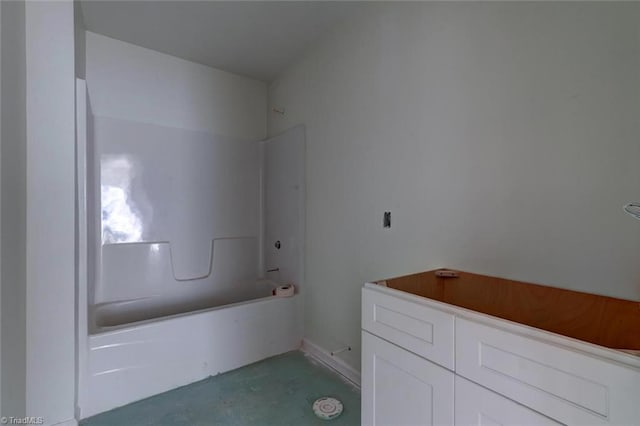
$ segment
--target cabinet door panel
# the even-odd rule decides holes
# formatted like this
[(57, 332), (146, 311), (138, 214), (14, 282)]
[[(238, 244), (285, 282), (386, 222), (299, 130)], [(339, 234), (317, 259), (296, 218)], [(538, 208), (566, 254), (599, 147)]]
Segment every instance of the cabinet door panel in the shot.
[(375, 335), (380, 337), (451, 370), (454, 370), (454, 315), (417, 302), (386, 294), (365, 287), (362, 292), (362, 328)]
[(453, 425), (453, 404), (454, 374), (447, 370), (375, 336), (363, 331), (362, 336), (363, 341), (362, 390), (362, 424), (379, 426), (388, 425)]
[(640, 405), (637, 400), (640, 389), (640, 371), (596, 358), (586, 354), (540, 341), (469, 320), (456, 318), (456, 373), (481, 385), (566, 424), (585, 425), (607, 424), (624, 425), (637, 424), (640, 417)]
[(552, 425), (556, 426), (561, 424), (551, 419), (510, 400), (463, 378), (455, 376), (455, 425), (468, 426), (475, 425), (479, 426), (516, 425)]

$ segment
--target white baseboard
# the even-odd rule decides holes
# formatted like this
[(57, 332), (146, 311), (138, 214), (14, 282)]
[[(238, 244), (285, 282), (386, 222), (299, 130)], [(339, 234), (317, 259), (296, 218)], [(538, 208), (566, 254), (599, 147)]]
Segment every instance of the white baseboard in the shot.
[(332, 356), (330, 352), (306, 338), (303, 338), (302, 343), (301, 350), (307, 354), (320, 361), (336, 371), (357, 386), (360, 387), (361, 383), (361, 373), (342, 360), (334, 356)]

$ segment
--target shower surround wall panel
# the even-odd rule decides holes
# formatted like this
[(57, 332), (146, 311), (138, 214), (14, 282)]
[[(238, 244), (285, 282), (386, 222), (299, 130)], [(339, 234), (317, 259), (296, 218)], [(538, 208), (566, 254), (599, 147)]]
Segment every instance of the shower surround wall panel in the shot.
[[(148, 311), (148, 318), (235, 302), (252, 295), (258, 273), (259, 199), (259, 150), (257, 141), (264, 138), (266, 118), (266, 86), (261, 82), (217, 70), (86, 31), (86, 70), (90, 115), (88, 119), (87, 163), (89, 248), (88, 293), (89, 305), (99, 308), (109, 304), (135, 304)], [(107, 323), (121, 323), (123, 319), (102, 317)], [(112, 306), (102, 312), (117, 312)]]
[[(256, 142), (244, 142), (206, 133), (102, 117), (94, 117), (95, 158), (91, 160), (99, 172), (98, 185), (91, 201), (99, 207), (99, 232), (91, 243), (97, 256), (94, 280), (93, 306), (107, 304), (140, 303), (140, 320), (253, 298), (257, 269), (258, 244), (257, 231), (258, 146)], [(115, 317), (107, 322), (122, 322)]]
[(279, 269), (274, 272), (267, 272), (266, 277), (301, 286), (304, 276), (305, 188), (305, 126), (299, 125), (263, 142), (261, 147), (262, 163), (263, 217), (264, 225), (263, 259), (265, 270)]

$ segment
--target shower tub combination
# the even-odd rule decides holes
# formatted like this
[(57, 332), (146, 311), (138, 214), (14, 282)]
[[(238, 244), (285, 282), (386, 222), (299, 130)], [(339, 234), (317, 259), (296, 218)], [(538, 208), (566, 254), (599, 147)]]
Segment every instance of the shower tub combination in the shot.
[[(77, 80), (78, 182), (78, 418), (83, 418), (299, 347), (301, 341), (300, 296), (276, 297), (271, 294), (278, 282), (297, 282), (299, 276), (285, 270), (276, 280), (264, 280), (263, 253), (265, 231), (260, 224), (261, 184), (265, 179), (260, 174), (262, 157), (258, 142), (230, 140), (221, 136), (91, 115), (84, 81)], [(290, 235), (284, 235), (283, 241), (291, 241)], [(298, 128), (296, 137), (305, 137)]]

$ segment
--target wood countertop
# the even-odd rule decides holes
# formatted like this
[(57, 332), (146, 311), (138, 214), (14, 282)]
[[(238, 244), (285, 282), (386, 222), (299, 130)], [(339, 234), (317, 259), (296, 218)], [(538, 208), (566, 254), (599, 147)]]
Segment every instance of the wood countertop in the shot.
[(439, 269), (385, 280), (377, 282), (391, 288), (501, 318), (610, 348), (640, 351), (640, 302), (631, 301), (535, 284), (459, 271), (455, 271), (455, 277), (441, 277), (451, 270)]

